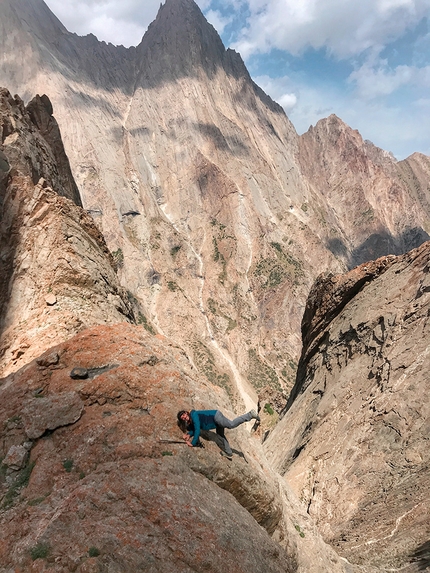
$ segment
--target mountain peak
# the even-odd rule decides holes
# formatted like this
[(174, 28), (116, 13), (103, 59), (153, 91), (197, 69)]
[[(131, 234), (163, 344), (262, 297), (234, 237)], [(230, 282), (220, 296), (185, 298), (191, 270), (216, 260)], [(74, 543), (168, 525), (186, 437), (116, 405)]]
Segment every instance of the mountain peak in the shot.
[(52, 35), (64, 34), (68, 33), (64, 26), (43, 0), (1, 0), (2, 6), (2, 20), (8, 20), (13, 19), (17, 22), (19, 22), (21, 27), (25, 29), (30, 30), (32, 34), (36, 34), (45, 39), (52, 39)]
[(226, 51), (221, 39), (215, 29), (206, 19), (197, 4), (192, 0), (167, 0), (160, 7), (156, 19), (151, 23), (138, 48), (145, 84), (150, 84), (174, 80), (180, 77), (196, 75), (202, 68), (210, 77), (214, 74), (217, 68), (224, 65), (226, 57)]

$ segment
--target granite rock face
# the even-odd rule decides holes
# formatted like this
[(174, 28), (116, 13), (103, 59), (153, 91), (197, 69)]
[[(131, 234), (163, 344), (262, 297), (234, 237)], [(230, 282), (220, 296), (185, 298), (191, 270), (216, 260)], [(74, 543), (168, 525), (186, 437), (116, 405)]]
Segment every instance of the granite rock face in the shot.
[[(233, 415), (226, 393), (205, 381), (192, 366), (181, 349), (162, 337), (150, 335), (143, 327), (123, 323), (118, 325), (94, 327), (55, 347), (17, 372), (0, 381), (0, 458), (5, 458), (0, 473), (0, 525), (2, 533), (0, 548), (0, 571), (51, 571), (55, 573), (117, 571), (134, 573), (139, 570), (155, 572), (254, 572), (349, 573), (373, 569), (353, 569), (322, 541), (312, 522), (289, 489), (269, 468), (257, 440), (242, 426), (228, 434), (234, 453), (232, 462), (220, 456), (218, 445), (206, 435), (204, 450), (159, 440), (181, 440), (182, 434), (176, 424), (177, 409), (219, 407), (229, 416)], [(69, 375), (77, 367), (88, 370), (88, 377), (79, 381)], [(57, 361), (47, 360), (49, 356), (57, 356)]]
[(0, 132), (2, 136), (2, 155), (6, 157), (9, 168), (0, 197), (0, 377), (25, 364), (53, 344), (68, 338), (80, 330), (90, 325), (134, 320), (133, 310), (125, 289), (120, 286), (115, 269), (115, 263), (99, 230), (90, 215), (82, 209), (55, 121), (47, 108), (47, 100), (43, 98), (33, 100), (29, 106), (31, 114), (19, 98), (14, 98), (3, 88), (0, 92)]
[(308, 514), (316, 520), (325, 540), (351, 562), (373, 565), (383, 571), (405, 567), (414, 561), (412, 557), (429, 539), (429, 429), (430, 412), (427, 398), (430, 366), (429, 342), (430, 282), (430, 241), (403, 256), (383, 258), (360, 266), (343, 276), (325, 276), (318, 280), (310, 295), (303, 322), (304, 346), (295, 386), (282, 419), (265, 443), (267, 454), (272, 464), (285, 478), (306, 506)]
[(353, 130), (333, 114), (310, 128), (299, 140), (299, 158), (303, 173), (312, 186), (316, 188), (325, 200), (327, 220), (339, 233), (328, 240), (327, 247), (351, 268), (363, 262), (376, 259), (383, 255), (404, 253), (428, 240), (429, 198), (424, 182), (430, 173), (430, 158), (419, 154), (398, 163), (392, 155), (378, 148), (368, 141), (364, 141), (358, 131)]
[(3, 0), (0, 9), (0, 81), (27, 101), (37, 93), (50, 96), (85, 209), (94, 217), (111, 251), (118, 257), (120, 280), (144, 308), (143, 314), (156, 331), (177, 341), (208, 380), (227, 387), (238, 403), (255, 406), (258, 391), (269, 385), (279, 391), (291, 390), (300, 349), (300, 322), (309, 289), (321, 271), (341, 272), (367, 257), (402, 252), (418, 245), (430, 231), (427, 158), (406, 163), (400, 171), (392, 157), (364, 142), (358, 134), (333, 118), (300, 138), (281, 108), (253, 83), (239, 54), (226, 49), (193, 0), (166, 0), (138, 47), (127, 49), (100, 42), (92, 35), (82, 38), (68, 32), (41, 0)]

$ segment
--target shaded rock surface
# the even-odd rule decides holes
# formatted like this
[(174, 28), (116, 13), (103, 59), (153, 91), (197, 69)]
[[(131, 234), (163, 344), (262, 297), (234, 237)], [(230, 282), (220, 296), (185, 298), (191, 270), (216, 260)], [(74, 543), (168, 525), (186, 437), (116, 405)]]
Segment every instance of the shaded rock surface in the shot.
[(27, 105), (26, 110), (32, 121), (48, 144), (54, 156), (59, 178), (59, 184), (54, 185), (58, 193), (67, 197), (73, 201), (76, 205), (82, 206), (81, 200), (78, 188), (72, 175), (68, 158), (65, 152), (59, 128), (57, 123), (53, 115), (53, 108), (48, 96), (45, 94), (41, 96), (37, 95)]
[[(205, 449), (190, 449), (185, 444), (160, 443), (160, 438), (180, 439), (182, 434), (175, 424), (177, 408), (219, 407), (229, 416), (233, 416), (226, 393), (204, 381), (185, 357), (183, 351), (165, 339), (148, 334), (144, 328), (123, 323), (112, 326), (100, 326), (84, 331), (49, 352), (60, 357), (56, 364), (40, 365), (36, 360), (0, 382), (0, 458), (6, 457), (0, 473), (0, 526), (3, 534), (0, 549), (0, 570), (71, 572), (108, 571), (134, 572), (141, 570), (164, 573), (170, 571), (304, 572), (350, 572), (354, 571), (323, 543), (309, 517), (304, 514), (294, 496), (268, 467), (257, 442), (243, 426), (231, 432), (229, 438), (235, 454), (231, 462), (219, 455), (219, 448), (213, 440), (204, 439)], [(17, 470), (6, 464), (13, 450), (28, 448), (30, 454), (25, 466)], [(76, 364), (98, 374), (83, 380), (73, 380), (69, 373)]]
[(304, 346), (296, 382), (284, 416), (265, 443), (267, 455), (306, 506), (308, 514), (315, 518), (325, 539), (351, 562), (371, 564), (383, 571), (407, 566), (415, 552), (429, 538), (429, 428), (430, 412), (427, 398), (430, 366), (429, 342), (430, 286), (430, 241), (403, 256), (383, 258), (369, 264), (363, 264), (344, 276), (320, 278), (310, 295), (303, 323)]

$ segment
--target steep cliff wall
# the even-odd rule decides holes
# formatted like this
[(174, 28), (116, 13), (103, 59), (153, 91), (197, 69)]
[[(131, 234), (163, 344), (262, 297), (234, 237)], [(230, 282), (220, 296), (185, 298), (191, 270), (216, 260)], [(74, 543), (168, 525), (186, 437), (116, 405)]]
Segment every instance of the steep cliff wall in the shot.
[(343, 276), (322, 276), (310, 293), (302, 326), (304, 345), (296, 383), (284, 417), (266, 442), (266, 450), (269, 457), (307, 507), (308, 514), (316, 519), (324, 538), (352, 562), (373, 564), (382, 570), (403, 567), (412, 561), (414, 553), (429, 539), (429, 403), (427, 399), (430, 364), (429, 342), (430, 286), (430, 241), (401, 257), (386, 257), (360, 266)]
[(323, 198), (328, 225), (337, 231), (328, 238), (327, 247), (344, 261), (349, 268), (387, 254), (400, 254), (418, 246), (429, 238), (430, 220), (428, 180), (430, 159), (421, 155), (421, 161), (410, 159), (398, 163), (390, 154), (363, 140), (360, 134), (346, 125), (335, 115), (320, 121), (299, 139), (299, 159), (304, 175)]

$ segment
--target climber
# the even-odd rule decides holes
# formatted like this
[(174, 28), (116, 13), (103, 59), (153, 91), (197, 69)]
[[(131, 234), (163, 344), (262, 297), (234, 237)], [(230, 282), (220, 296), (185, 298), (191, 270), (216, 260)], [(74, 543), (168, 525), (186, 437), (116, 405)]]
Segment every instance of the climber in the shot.
[(230, 420), (223, 415), (221, 411), (217, 410), (190, 410), (192, 411), (180, 410), (177, 415), (179, 426), (184, 433), (183, 437), (189, 447), (195, 447), (199, 445), (200, 430), (210, 430), (215, 429), (217, 434), (221, 437), (224, 449), (221, 454), (231, 460), (232, 458), (232, 451), (229, 443), (225, 436), (224, 430), (236, 428), (240, 425), (253, 419), (260, 421), (260, 417), (254, 409), (232, 420)]

